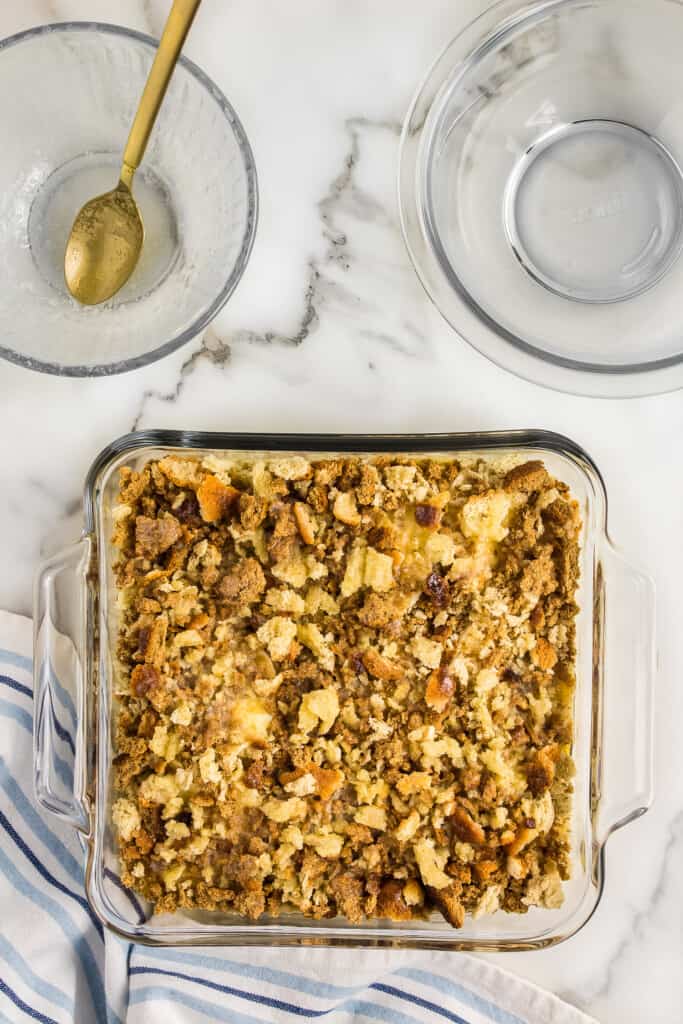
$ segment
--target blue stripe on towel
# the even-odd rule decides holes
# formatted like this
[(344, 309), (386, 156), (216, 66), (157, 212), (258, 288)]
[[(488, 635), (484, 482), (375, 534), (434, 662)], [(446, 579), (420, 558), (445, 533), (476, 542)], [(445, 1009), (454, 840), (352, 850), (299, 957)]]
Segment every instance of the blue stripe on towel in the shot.
[[(368, 989), (375, 989), (421, 1007), (456, 1024), (469, 1024), (465, 1018), (421, 997), (381, 982), (350, 987), (337, 986), (278, 970), (249, 965), (199, 954), (183, 953), (168, 949), (160, 950), (149, 948), (142, 955), (149, 959), (162, 959), (166, 964), (169, 960), (214, 971), (229, 972), (243, 977), (280, 986), (320, 998), (348, 1000), (349, 996)], [(285, 1010), (308, 1016), (319, 1016), (329, 1012), (315, 1010), (299, 1011), (290, 1004), (282, 1004)], [(472, 996), (463, 990), (463, 996), (470, 996), (460, 1001), (472, 1008)], [(134, 968), (133, 973), (142, 973), (151, 968)], [(221, 988), (219, 984), (209, 981), (207, 986)], [(225, 991), (242, 992), (225, 987)], [(512, 1017), (508, 1017), (509, 1024), (514, 1024)], [(160, 970), (159, 973), (174, 973)], [(177, 977), (188, 977), (179, 973)], [(194, 978), (200, 983), (204, 980)]]
[(382, 982), (376, 982), (369, 985), (369, 988), (383, 992), (409, 1002), (446, 1019), (456, 1024), (470, 1024), (467, 1020), (458, 1014), (414, 994), (387, 984)]
[(52, 875), (45, 866), (41, 864), (33, 852), (14, 828), (2, 811), (0, 809), (0, 825), (29, 861), (35, 870), (52, 886), (75, 901), (89, 916), (100, 938), (104, 939), (102, 926), (92, 910), (87, 900), (82, 896), (71, 890)]
[(266, 1024), (263, 1018), (240, 1013), (232, 1009), (226, 1010), (217, 1005), (198, 999), (176, 989), (161, 985), (156, 985), (133, 990), (129, 998), (129, 1007), (138, 1004), (143, 1004), (157, 1000), (168, 1002), (183, 1006), (207, 1017), (214, 1022), (220, 1021), (224, 1024)]
[(67, 744), (71, 751), (73, 756), (75, 757), (75, 747), (73, 739), (69, 731), (62, 726), (58, 718), (51, 701), (50, 702), (50, 713), (53, 726), (58, 737)]
[[(350, 1010), (363, 1013), (367, 1016), (389, 1024), (416, 1024), (416, 1018), (401, 1012), (364, 999), (350, 998), (328, 1009), (313, 1009), (296, 1005), (279, 999), (250, 992), (217, 983), (204, 978), (158, 968), (144, 967), (132, 967), (129, 975), (157, 974), (197, 985), (256, 1004), (283, 1011), (299, 1017), (318, 1019), (337, 1011)], [(411, 1000), (419, 1005), (427, 1001), (414, 999), (407, 993), (396, 990), (402, 998)], [(169, 998), (177, 998), (180, 990), (176, 989), (168, 989)], [(462, 1024), (468, 1024), (461, 1018), (450, 1017)], [(428, 1004), (427, 1008), (431, 1009), (432, 1004)]]
[(143, 910), (141, 905), (132, 890), (123, 885), (119, 877), (110, 869), (105, 866), (103, 874), (107, 878), (124, 894), (135, 909), (139, 919), (140, 924), (148, 920), (148, 915)]
[(4, 685), (26, 696), (31, 699), (33, 698), (33, 691), (27, 686), (10, 677), (0, 673), (0, 684)]
[(43, 1024), (59, 1024), (54, 1019), (49, 1017), (28, 1005), (0, 978), (0, 991), (19, 1009), (33, 1019)]
[(0, 713), (5, 717), (11, 718), (19, 724), (32, 735), (33, 729), (33, 722), (31, 714), (24, 709), (16, 705), (4, 700), (0, 700)]
[(49, 668), (51, 690), (56, 694), (58, 700), (66, 710), (71, 718), (74, 729), (77, 729), (78, 715), (72, 697), (60, 682), (54, 669), (50, 663)]
[(0, 649), (0, 663), (8, 664), (22, 669), (28, 672), (32, 672), (32, 660), (29, 658), (5, 649)]
[(83, 867), (54, 833), (47, 826), (7, 768), (4, 759), (0, 755), (0, 786), (5, 792), (9, 800), (32, 832), (49, 850), (71, 878), (79, 887), (83, 887), (84, 877)]
[(65, 1010), (73, 1016), (75, 1012), (74, 1000), (70, 998), (63, 992), (34, 973), (29, 965), (10, 942), (0, 933), (0, 957), (5, 960), (26, 985), (42, 998)]
[[(33, 731), (33, 721), (31, 715), (22, 708), (0, 699), (0, 716), (14, 720), (24, 729), (32, 735)], [(73, 791), (73, 768), (53, 751), (51, 760), (54, 765), (57, 775), (68, 792)]]
[(527, 1024), (524, 1020), (473, 992), (461, 984), (444, 977), (422, 969), (405, 967), (397, 970), (396, 975), (418, 982), (438, 991), (443, 995), (456, 998), (466, 1007), (489, 1017), (493, 1024)]
[(262, 965), (253, 966), (236, 961), (214, 957), (205, 954), (181, 952), (170, 948), (161, 950), (151, 947), (144, 949), (144, 956), (149, 959), (159, 959), (165, 962), (170, 961), (223, 973), (227, 972), (240, 977), (252, 979), (320, 998), (329, 999), (341, 999), (365, 990), (368, 986), (364, 983), (356, 986), (341, 986)]
[[(33, 693), (32, 689), (13, 678), (4, 674), (0, 674), (0, 685), (3, 685), (27, 697), (28, 699), (33, 700)], [(74, 742), (71, 735), (68, 730), (63, 727), (56, 714), (51, 704), (51, 717), (56, 732), (59, 738), (69, 746), (75, 756), (75, 751)]]
[(327, 1011), (311, 1010), (291, 1004), (275, 998), (245, 991), (200, 977), (194, 976), (180, 972), (166, 970), (161, 968), (140, 966), (131, 968), (130, 975), (155, 974), (183, 981), (188, 981), (219, 993), (236, 997), (264, 1006), (285, 1011), (299, 1016), (312, 1017), (318, 1017), (324, 1015)]
[[(130, 994), (129, 1005), (143, 1004), (155, 1000), (161, 1000), (182, 1005), (215, 1021), (225, 1022), (225, 1024), (265, 1024), (264, 1018), (247, 1015), (189, 995), (185, 991), (166, 986), (158, 985), (135, 989)], [(328, 1016), (343, 1010), (363, 1015), (368, 1018), (379, 1021), (383, 1024), (421, 1024), (417, 1019), (384, 1006), (359, 999), (355, 999), (321, 1012), (321, 1016)]]
[(91, 996), (96, 1018), (97, 1024), (107, 1024), (106, 1004), (103, 983), (99, 968), (88, 942), (62, 904), (51, 898), (47, 893), (36, 888), (16, 867), (4, 851), (0, 847), (0, 870), (17, 890), (43, 912), (49, 915), (68, 939), (80, 961)]

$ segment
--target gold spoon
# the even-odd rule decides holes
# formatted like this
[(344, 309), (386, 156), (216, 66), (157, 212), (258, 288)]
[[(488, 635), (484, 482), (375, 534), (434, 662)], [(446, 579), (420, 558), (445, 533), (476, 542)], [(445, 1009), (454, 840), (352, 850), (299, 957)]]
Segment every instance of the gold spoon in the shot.
[(132, 194), (133, 177), (144, 156), (147, 144), (179, 55), (201, 0), (174, 0), (130, 132), (124, 152), (119, 182), (115, 189), (92, 199), (84, 205), (76, 217), (66, 247), (64, 265), (66, 284), (72, 296), (84, 305), (94, 305), (104, 302), (119, 291), (131, 275), (138, 261), (143, 244), (144, 230), (141, 214)]

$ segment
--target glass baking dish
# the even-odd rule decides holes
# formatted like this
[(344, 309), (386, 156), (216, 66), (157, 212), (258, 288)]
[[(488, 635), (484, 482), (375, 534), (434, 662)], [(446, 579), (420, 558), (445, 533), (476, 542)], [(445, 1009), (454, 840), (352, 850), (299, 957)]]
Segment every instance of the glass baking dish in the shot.
[[(551, 946), (576, 933), (589, 919), (599, 904), (605, 877), (604, 847), (609, 834), (646, 812), (652, 797), (652, 718), (655, 665), (654, 592), (652, 581), (615, 551), (607, 532), (607, 496), (600, 473), (587, 454), (569, 439), (543, 431), (401, 436), (271, 435), (145, 431), (116, 440), (96, 459), (87, 478), (84, 499), (84, 534), (78, 543), (42, 565), (35, 586), (35, 787), (39, 804), (81, 832), (87, 853), (86, 889), (91, 908), (108, 929), (135, 942), (162, 945), (322, 945), (424, 947), (457, 950), (529, 950)], [(358, 926), (339, 919), (313, 921), (294, 913), (253, 923), (234, 915), (198, 910), (156, 916), (121, 885), (111, 816), (112, 702), (116, 624), (111, 546), (112, 513), (122, 464), (135, 468), (172, 451), (236, 455), (280, 453), (322, 455), (391, 453), (445, 458), (472, 454), (489, 459), (512, 455), (543, 459), (550, 472), (567, 483), (580, 505), (583, 518), (573, 753), (576, 771), (572, 827), (572, 880), (565, 884), (565, 904), (559, 909), (531, 909), (525, 916), (497, 912), (454, 930), (439, 914), (428, 920), (397, 924), (373, 921)]]

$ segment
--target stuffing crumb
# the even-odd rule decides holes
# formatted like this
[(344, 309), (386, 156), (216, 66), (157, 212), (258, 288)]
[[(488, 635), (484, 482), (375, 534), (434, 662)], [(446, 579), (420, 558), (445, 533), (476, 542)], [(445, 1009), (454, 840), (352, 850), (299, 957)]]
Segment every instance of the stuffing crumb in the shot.
[(121, 838), (126, 842), (130, 841), (136, 831), (140, 828), (141, 822), (139, 811), (136, 806), (132, 801), (122, 798), (115, 801), (112, 810), (112, 820)]

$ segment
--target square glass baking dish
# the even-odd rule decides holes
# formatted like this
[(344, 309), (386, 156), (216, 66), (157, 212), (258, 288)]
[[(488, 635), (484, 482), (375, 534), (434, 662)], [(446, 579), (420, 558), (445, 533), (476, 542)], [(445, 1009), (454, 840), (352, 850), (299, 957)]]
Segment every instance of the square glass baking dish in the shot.
[[(604, 846), (610, 834), (645, 812), (652, 800), (652, 721), (655, 666), (654, 588), (651, 580), (617, 553), (607, 534), (607, 496), (600, 473), (588, 455), (568, 438), (542, 431), (407, 436), (274, 435), (146, 431), (117, 439), (94, 462), (85, 485), (83, 538), (43, 565), (37, 576), (35, 598), (35, 784), (38, 803), (80, 831), (87, 854), (86, 885), (88, 901), (103, 924), (120, 936), (142, 943), (161, 945), (321, 945), (419, 947), (458, 950), (529, 950), (551, 946), (573, 935), (588, 921), (600, 902), (605, 873)], [(376, 921), (355, 925), (339, 919), (313, 921), (294, 913), (253, 923), (234, 915), (197, 910), (155, 916), (119, 881), (117, 851), (111, 822), (112, 698), (116, 630), (111, 534), (119, 466), (139, 467), (170, 452), (217, 453), (233, 456), (280, 454), (326, 455), (395, 453), (448, 459), (468, 455), (493, 459), (511, 455), (543, 460), (551, 473), (568, 484), (580, 505), (583, 521), (573, 748), (576, 772), (572, 827), (572, 879), (565, 884), (565, 903), (559, 910), (533, 908), (525, 915), (497, 913), (454, 930), (439, 914), (428, 920), (397, 924)]]

